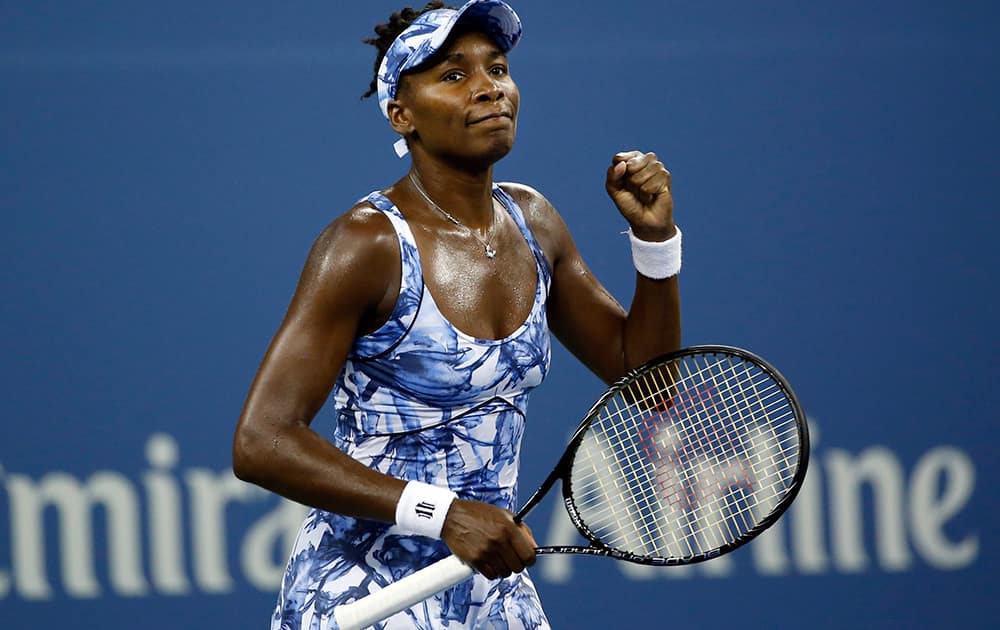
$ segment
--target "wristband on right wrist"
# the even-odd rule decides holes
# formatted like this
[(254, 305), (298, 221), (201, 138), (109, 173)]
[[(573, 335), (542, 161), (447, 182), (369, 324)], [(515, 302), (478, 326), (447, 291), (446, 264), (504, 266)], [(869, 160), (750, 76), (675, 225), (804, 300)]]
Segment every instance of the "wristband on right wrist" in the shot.
[(397, 526), (408, 533), (440, 539), (442, 528), (450, 506), (457, 495), (448, 489), (416, 481), (409, 481), (405, 487), (397, 504), (395, 514)]

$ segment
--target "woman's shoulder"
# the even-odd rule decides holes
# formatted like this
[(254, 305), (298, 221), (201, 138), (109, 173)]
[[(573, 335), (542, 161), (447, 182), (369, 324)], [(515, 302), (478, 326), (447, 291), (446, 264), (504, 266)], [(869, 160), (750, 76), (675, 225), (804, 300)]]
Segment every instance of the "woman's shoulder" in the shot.
[(544, 195), (532, 187), (521, 183), (509, 182), (498, 183), (501, 189), (513, 198), (520, 208), (531, 231), (541, 246), (548, 259), (550, 266), (554, 266), (567, 250), (568, 245), (571, 241), (567, 227), (560, 214)]
[(543, 194), (531, 186), (517, 182), (500, 182), (496, 184), (516, 202), (529, 221), (543, 219), (555, 213), (555, 208)]
[(330, 264), (356, 266), (363, 268), (367, 265), (378, 265), (382, 264), (395, 265), (398, 258), (398, 242), (394, 228), (385, 214), (365, 199), (356, 203), (336, 217), (319, 234), (314, 241), (310, 258), (326, 261)]
[(528, 203), (547, 202), (544, 196), (536, 189), (524, 183), (504, 181), (506, 182), (497, 182), (498, 186), (520, 203), (523, 201)]
[(515, 182), (501, 182), (497, 183), (507, 194), (511, 196), (521, 209), (526, 219), (534, 230), (544, 229), (561, 231), (565, 230), (565, 225), (560, 214), (551, 202), (538, 190), (526, 184)]

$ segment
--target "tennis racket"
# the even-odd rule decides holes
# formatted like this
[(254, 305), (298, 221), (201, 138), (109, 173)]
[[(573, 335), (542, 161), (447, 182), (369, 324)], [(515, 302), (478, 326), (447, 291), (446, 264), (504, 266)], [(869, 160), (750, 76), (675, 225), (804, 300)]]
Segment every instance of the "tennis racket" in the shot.
[[(744, 545), (774, 523), (790, 505), (804, 480), (809, 455), (808, 430), (801, 406), (787, 381), (767, 362), (746, 350), (723, 346), (698, 346), (665, 355), (629, 372), (606, 391), (585, 416), (555, 468), (514, 518), (520, 522), (560, 479), (565, 507), (573, 523), (590, 544), (586, 546), (549, 546), (536, 549), (537, 554), (570, 553), (606, 556), (647, 565), (684, 565), (712, 559)], [(407, 608), (474, 575), (474, 570), (452, 555), (359, 600), (335, 609), (335, 619), (341, 630), (359, 630)]]

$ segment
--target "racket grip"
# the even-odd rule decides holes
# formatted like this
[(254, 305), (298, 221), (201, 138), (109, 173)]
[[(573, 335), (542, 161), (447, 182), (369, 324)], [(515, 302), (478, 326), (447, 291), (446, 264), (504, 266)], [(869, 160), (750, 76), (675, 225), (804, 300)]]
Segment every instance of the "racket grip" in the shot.
[(440, 560), (365, 597), (350, 603), (339, 606), (334, 609), (334, 617), (339, 630), (360, 630), (414, 605), (474, 575), (474, 569), (453, 555)]

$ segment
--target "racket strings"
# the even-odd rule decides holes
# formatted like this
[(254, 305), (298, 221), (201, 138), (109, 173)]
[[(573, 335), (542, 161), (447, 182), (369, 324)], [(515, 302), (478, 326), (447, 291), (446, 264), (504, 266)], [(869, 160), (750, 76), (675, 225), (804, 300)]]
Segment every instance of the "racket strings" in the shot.
[[(657, 531), (645, 530), (643, 538), (645, 539), (641, 546), (646, 548), (655, 547), (658, 543), (655, 541), (674, 540), (677, 536), (667, 536), (660, 525), (662, 519), (647, 521), (657, 525)], [(661, 499), (655, 495), (651, 496), (648, 494), (636, 500), (636, 507), (641, 511), (648, 511), (651, 509), (656, 509)], [(681, 548), (672, 552), (672, 556), (684, 553), (684, 551), (693, 551), (688, 540), (681, 540), (680, 542), (688, 544), (688, 549)], [(619, 531), (623, 529), (622, 524), (623, 520), (620, 515), (616, 520), (615, 525)], [(634, 549), (637, 545), (634, 543), (629, 543), (629, 547)], [(636, 494), (636, 488), (627, 489), (634, 494)], [(697, 536), (700, 532), (693, 529), (692, 534)], [(733, 472), (726, 472), (726, 476), (734, 476)], [(689, 480), (683, 482), (689, 485), (695, 485)], [(718, 544), (720, 543), (710, 540), (705, 543)], [(635, 532), (636, 528), (634, 525), (629, 529)], [(649, 479), (645, 479), (646, 483), (652, 485)], [(605, 488), (603, 492), (608, 495), (609, 491)], [(676, 510), (678, 506), (674, 504), (673, 508)], [(730, 528), (730, 536), (734, 535)], [(601, 484), (607, 486), (606, 481)], [(669, 545), (673, 548), (677, 545)], [(591, 521), (595, 519), (590, 518)]]
[[(719, 425), (711, 427), (702, 427), (696, 431), (694, 441), (703, 443), (713, 440), (722, 445), (723, 449), (733, 450), (734, 436), (730, 431), (719, 432)], [(715, 476), (719, 477), (719, 471), (724, 472), (722, 476), (726, 478), (738, 476), (738, 471), (735, 475), (732, 470), (732, 466), (720, 461), (716, 452), (705, 450), (711, 455), (709, 463), (716, 468)], [(710, 397), (699, 395), (692, 398), (691, 403), (695, 410), (701, 412), (705, 411), (705, 403)], [(727, 405), (729, 413), (741, 416), (745, 415), (742, 411)], [(712, 485), (703, 483), (707, 481), (712, 482), (711, 476), (707, 477), (703, 474), (701, 486)], [(693, 482), (689, 479), (685, 479), (684, 483), (689, 485)], [(718, 541), (708, 540), (707, 543), (718, 544)], [(676, 492), (676, 488), (664, 488), (665, 492), (672, 489)], [(697, 488), (703, 494), (708, 494), (705, 490)], [(725, 470), (723, 466), (728, 466), (730, 470)], [(729, 535), (733, 535), (731, 525)], [(699, 534), (696, 530), (693, 534)]]
[[(767, 378), (768, 390), (772, 390), (768, 396), (762, 396), (758, 381), (750, 375), (749, 364), (743, 363), (730, 363), (730, 378), (726, 378), (726, 384), (735, 383), (739, 396), (729, 399), (735, 401), (742, 399), (751, 403), (746, 406), (723, 404), (724, 411), (737, 418), (739, 424), (731, 423), (722, 427), (746, 426), (755, 418), (768, 413), (767, 400), (781, 394), (780, 389)], [(744, 501), (746, 507), (734, 510), (734, 501), (727, 505), (730, 518), (723, 518), (720, 522), (715, 514), (704, 514), (702, 520), (703, 528), (692, 532), (695, 536), (702, 535), (709, 539), (712, 532), (716, 534), (715, 540), (706, 540), (707, 546), (718, 547), (727, 542), (735, 539), (753, 527), (756, 521), (750, 520), (761, 515), (753, 512), (758, 506), (749, 501)], [(731, 432), (724, 428), (726, 438), (730, 443), (737, 442), (739, 452), (749, 452), (745, 437), (746, 432)], [(751, 487), (744, 490), (757, 493), (756, 500), (768, 498), (775, 496), (773, 487), (755, 489)], [(714, 465), (719, 469), (733, 466), (730, 461), (723, 462), (719, 460), (719, 450), (713, 450)], [(700, 411), (707, 414), (714, 411), (708, 407), (706, 398), (700, 398), (697, 402), (702, 403)], [(755, 481), (760, 475), (760, 471), (751, 469), (750, 474)], [(717, 522), (726, 527), (725, 535), (714, 526)], [(745, 471), (740, 470), (743, 482), (749, 484)], [(731, 470), (724, 470), (723, 479), (729, 478)], [(744, 368), (742, 374), (736, 374), (737, 366)], [(788, 466), (787, 458), (783, 456), (782, 466)], [(775, 506), (771, 504), (766, 507), (768, 513)], [(782, 489), (787, 488), (788, 483), (782, 483)], [(782, 481), (781, 477), (775, 479), (776, 483)], [(753, 403), (760, 408), (756, 412)], [(719, 486), (718, 490), (723, 491), (723, 487)], [(719, 427), (718, 422), (712, 427)], [(734, 523), (733, 517), (738, 517)]]
[(798, 464), (798, 432), (794, 410), (782, 388), (757, 365), (741, 360), (688, 356), (644, 373), (604, 405), (580, 443), (572, 469), (572, 500), (583, 522), (604, 544), (642, 556), (685, 557), (715, 549), (739, 539), (769, 515), (789, 488)]
[[(711, 486), (718, 483), (720, 477), (729, 484), (733, 483), (729, 479), (745, 478), (745, 474), (739, 466), (734, 468), (731, 462), (724, 462), (719, 459), (718, 451), (733, 452), (736, 448), (747, 450), (744, 445), (736, 446), (735, 442), (743, 442), (739, 435), (725, 428), (720, 433), (720, 425), (716, 424), (711, 426), (702, 426), (695, 430), (695, 441), (703, 443), (714, 441), (722, 449), (705, 449), (710, 455), (707, 464), (711, 470), (686, 469), (687, 474), (682, 476), (682, 484), (677, 484), (672, 488), (663, 488), (664, 492), (671, 490), (677, 491), (677, 486), (694, 484), (696, 491), (703, 495), (710, 495)], [(706, 540), (699, 541), (699, 545), (714, 547), (723, 544), (726, 534), (731, 539), (738, 535), (730, 522), (724, 520), (720, 523), (728, 528), (726, 533), (718, 532), (716, 537), (708, 536), (713, 532), (710, 527), (713, 522), (718, 522), (718, 517), (710, 514), (698, 514), (707, 511), (704, 504), (695, 505), (694, 516), (698, 518), (698, 522), (704, 525), (701, 530), (696, 529), (691, 532), (694, 536), (702, 535)], [(712, 397), (699, 395), (694, 397), (690, 403), (696, 415), (714, 411), (707, 404)], [(738, 417), (742, 422), (746, 422), (746, 411), (728, 404), (723, 404), (728, 415)], [(741, 396), (747, 397), (746, 389), (737, 380)], [(700, 474), (700, 478), (697, 482), (691, 479), (691, 472)], [(734, 380), (731, 375), (724, 380), (729, 384)], [(733, 506), (729, 506), (730, 515), (734, 513)], [(717, 504), (709, 503), (708, 505), (718, 508)], [(719, 491), (724, 488), (719, 483)], [(702, 462), (701, 467), (705, 467), (706, 463)], [(745, 509), (738, 512), (745, 514)], [(743, 529), (748, 527), (744, 524)]]

